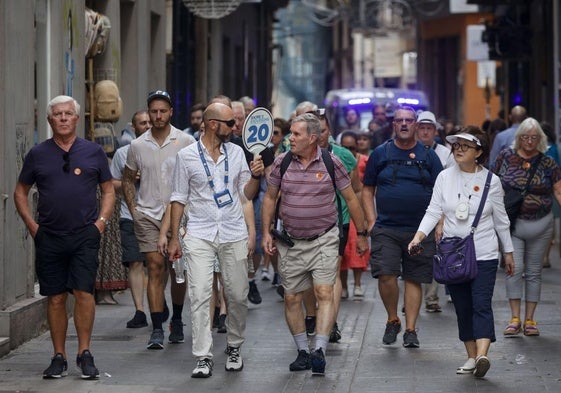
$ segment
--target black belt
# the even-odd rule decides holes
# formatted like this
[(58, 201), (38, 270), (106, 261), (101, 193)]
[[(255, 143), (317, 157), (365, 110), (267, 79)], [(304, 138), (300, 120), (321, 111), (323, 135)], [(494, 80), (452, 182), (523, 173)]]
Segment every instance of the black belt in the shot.
[(335, 222), (328, 228), (324, 231), (316, 235), (309, 237), (300, 238), (294, 237), (287, 233), (293, 240), (313, 241), (324, 235), (335, 227), (337, 223)]

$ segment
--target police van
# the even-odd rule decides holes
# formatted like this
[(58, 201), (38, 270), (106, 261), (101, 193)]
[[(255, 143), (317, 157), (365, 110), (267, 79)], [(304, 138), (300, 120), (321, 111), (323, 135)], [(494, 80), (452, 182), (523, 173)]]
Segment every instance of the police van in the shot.
[(349, 89), (332, 90), (328, 92), (324, 101), (325, 108), (331, 122), (334, 135), (338, 134), (346, 129), (345, 114), (349, 108), (355, 109), (360, 120), (360, 129), (367, 130), (368, 124), (372, 118), (372, 110), (375, 105), (383, 105), (386, 109), (387, 117), (393, 117), (393, 112), (397, 106), (403, 105), (412, 107), (417, 111), (429, 110), (429, 103), (426, 95), (423, 91), (392, 88), (353, 88)]

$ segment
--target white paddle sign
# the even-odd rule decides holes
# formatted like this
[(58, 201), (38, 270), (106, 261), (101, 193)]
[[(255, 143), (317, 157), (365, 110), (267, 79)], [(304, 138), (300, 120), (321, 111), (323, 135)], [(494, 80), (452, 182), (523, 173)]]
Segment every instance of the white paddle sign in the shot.
[(253, 110), (247, 117), (243, 125), (242, 134), (243, 143), (247, 150), (254, 154), (254, 156), (258, 154), (266, 148), (270, 142), (273, 132), (273, 118), (271, 113), (266, 108), (258, 107)]

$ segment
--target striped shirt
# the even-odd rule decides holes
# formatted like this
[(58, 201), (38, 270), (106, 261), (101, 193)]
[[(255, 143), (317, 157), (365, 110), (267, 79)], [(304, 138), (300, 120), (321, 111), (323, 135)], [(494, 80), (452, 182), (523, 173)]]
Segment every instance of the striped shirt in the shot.
[[(282, 186), (280, 171), (281, 163), (286, 153), (278, 156), (272, 166), (272, 171), (268, 180), (269, 185), (280, 189), (282, 195), (280, 209), (280, 217), (283, 221), (283, 226), (290, 235), (299, 238), (311, 237), (322, 233), (331, 227), (337, 220), (337, 206), (335, 202), (335, 191), (333, 187), (333, 182), (321, 157), (321, 150), (318, 146), (316, 156), (306, 168), (295, 154), (282, 179)], [(337, 190), (343, 190), (350, 186), (351, 182), (345, 168), (339, 158), (331, 154), (334, 165)]]

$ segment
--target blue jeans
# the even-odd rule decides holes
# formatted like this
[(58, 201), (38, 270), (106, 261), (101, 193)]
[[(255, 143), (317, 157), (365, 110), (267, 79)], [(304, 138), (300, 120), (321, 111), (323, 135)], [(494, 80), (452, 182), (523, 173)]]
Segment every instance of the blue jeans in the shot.
[(493, 342), (496, 340), (494, 327), (494, 320), (492, 306), (492, 300), (496, 277), (498, 261), (496, 258), (492, 260), (478, 260), (478, 273), (476, 277), (473, 281), (467, 283), (448, 285), (448, 286), (456, 311), (459, 333), (459, 338), (462, 342), (471, 341), (482, 338), (488, 338)]

